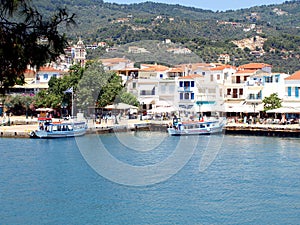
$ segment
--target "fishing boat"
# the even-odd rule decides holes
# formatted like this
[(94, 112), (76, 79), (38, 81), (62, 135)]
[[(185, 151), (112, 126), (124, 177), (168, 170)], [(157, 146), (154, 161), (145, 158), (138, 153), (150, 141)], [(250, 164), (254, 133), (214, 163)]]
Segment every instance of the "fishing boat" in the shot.
[(51, 118), (40, 118), (39, 117), (38, 122), (39, 125), (37, 130), (30, 133), (30, 137), (35, 138), (59, 138), (74, 137), (81, 136), (85, 134), (87, 129), (87, 123), (83, 121), (84, 122), (70, 120), (70, 121), (57, 122), (53, 122)]
[(184, 121), (184, 122), (179, 118), (173, 118), (173, 122), (172, 126), (167, 129), (169, 135), (173, 136), (194, 135), (208, 135), (212, 134), (221, 133), (225, 124), (225, 120), (220, 118), (218, 119), (212, 119), (204, 121), (205, 120), (193, 121)]

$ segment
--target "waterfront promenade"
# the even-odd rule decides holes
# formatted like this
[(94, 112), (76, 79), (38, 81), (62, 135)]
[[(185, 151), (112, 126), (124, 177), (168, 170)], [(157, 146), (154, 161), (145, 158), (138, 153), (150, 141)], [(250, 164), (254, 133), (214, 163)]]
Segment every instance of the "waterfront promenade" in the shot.
[[(113, 119), (108, 119), (106, 122), (102, 120), (102, 123), (96, 123), (94, 120), (90, 119), (88, 121), (88, 129), (87, 133), (107, 133), (113, 131), (111, 130), (118, 131), (129, 130), (142, 129), (150, 127), (150, 125), (155, 125), (156, 127), (160, 127), (165, 130), (168, 125), (171, 121), (170, 120), (156, 121), (149, 120), (131, 119), (130, 120), (124, 119), (118, 120), (117, 122)], [(28, 118), (27, 120), (25, 116), (11, 116), (9, 122), (10, 120), (10, 125), (5, 125), (7, 126), (0, 125), (0, 137), (17, 137), (28, 138), (31, 131), (37, 130), (38, 124), (37, 118)], [(53, 119), (53, 121), (59, 122), (61, 119)]]
[[(165, 131), (167, 127), (171, 122), (171, 120), (166, 120), (158, 121), (156, 120), (122, 119), (117, 122), (112, 119), (107, 120), (107, 122), (97, 123), (93, 120), (91, 118), (88, 122), (88, 129), (87, 133), (106, 133), (118, 131), (135, 130), (140, 130), (144, 129), (149, 130)], [(287, 136), (292, 137), (300, 137), (300, 124), (289, 124), (285, 125), (275, 124), (254, 124), (234, 123), (228, 122), (224, 129), (226, 134), (254, 135), (261, 136), (279, 136), (283, 137)], [(37, 118), (30, 118), (26, 119), (25, 116), (14, 116), (10, 118), (10, 126), (0, 126), (0, 137), (17, 137), (28, 138), (31, 131), (36, 130), (38, 125)], [(54, 119), (54, 121), (59, 121), (59, 119)]]

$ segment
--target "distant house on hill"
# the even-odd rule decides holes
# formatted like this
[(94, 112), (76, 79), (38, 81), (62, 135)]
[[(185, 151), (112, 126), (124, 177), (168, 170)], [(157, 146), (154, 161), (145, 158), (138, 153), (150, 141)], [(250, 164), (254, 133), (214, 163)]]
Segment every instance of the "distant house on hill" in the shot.
[(135, 46), (130, 46), (128, 49), (128, 53), (138, 54), (145, 53), (149, 53), (149, 51), (147, 49)]
[(229, 63), (230, 61), (230, 55), (228, 54), (221, 54), (220, 56), (219, 54), (218, 62), (225, 64)]
[(133, 68), (135, 63), (130, 60), (125, 58), (107, 58), (105, 59), (100, 59), (105, 69), (106, 70), (117, 71), (122, 70), (126, 68)]

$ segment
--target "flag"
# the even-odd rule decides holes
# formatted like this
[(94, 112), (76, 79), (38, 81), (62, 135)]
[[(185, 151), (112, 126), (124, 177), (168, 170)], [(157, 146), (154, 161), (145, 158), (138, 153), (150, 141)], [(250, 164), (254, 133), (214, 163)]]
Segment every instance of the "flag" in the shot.
[(72, 87), (70, 88), (69, 88), (65, 91), (63, 92), (66, 93), (73, 93), (73, 87)]

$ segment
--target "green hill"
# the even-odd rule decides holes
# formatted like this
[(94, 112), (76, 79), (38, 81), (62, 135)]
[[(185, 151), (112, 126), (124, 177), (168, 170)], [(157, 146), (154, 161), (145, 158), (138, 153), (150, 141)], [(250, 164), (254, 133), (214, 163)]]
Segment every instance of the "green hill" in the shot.
[[(260, 6), (232, 11), (216, 12), (183, 6), (149, 2), (125, 5), (106, 3), (101, 0), (53, 0), (49, 1), (43, 0), (35, 0), (34, 4), (43, 11), (45, 15), (51, 14), (57, 7), (67, 7), (69, 11), (76, 14), (77, 29), (65, 31), (70, 38), (76, 40), (80, 35), (86, 43), (105, 41), (116, 46), (124, 45), (129, 43), (150, 40), (162, 41), (166, 39), (171, 39), (173, 43), (177, 43), (187, 47), (206, 62), (216, 62), (220, 54), (230, 54), (232, 61), (236, 65), (254, 61), (272, 63), (274, 71), (288, 72), (292, 73), (300, 68), (299, 58), (300, 54), (300, 1), (288, 1), (282, 4)], [(256, 36), (263, 37), (266, 42), (252, 51), (249, 47), (241, 48), (231, 42), (248, 38), (256, 40)], [(264, 54), (255, 54), (255, 50)]]

